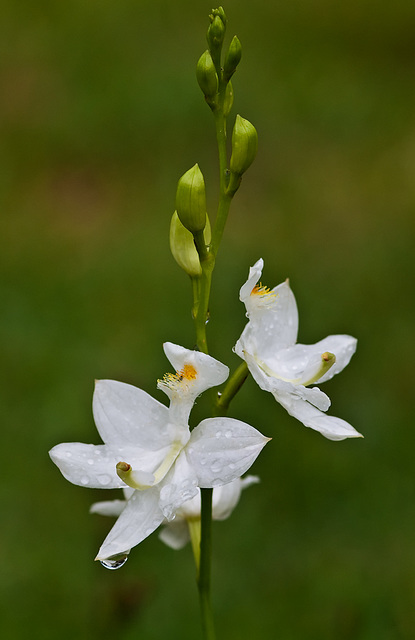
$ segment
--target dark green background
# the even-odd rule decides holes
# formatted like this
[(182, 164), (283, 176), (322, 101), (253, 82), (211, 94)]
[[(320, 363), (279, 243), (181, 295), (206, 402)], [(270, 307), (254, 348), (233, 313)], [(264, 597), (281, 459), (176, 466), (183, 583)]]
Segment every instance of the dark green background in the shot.
[[(235, 110), (255, 124), (259, 135), (259, 154), (236, 196), (215, 272), (209, 335), (211, 353), (234, 368), (239, 359), (230, 351), (246, 321), (237, 293), (250, 267), (261, 255), (265, 259), (264, 283), (273, 286), (289, 276), (300, 310), (300, 342), (314, 342), (331, 333), (350, 333), (359, 339), (358, 351), (346, 371), (323, 387), (333, 400), (332, 413), (350, 421), (366, 438), (334, 443), (303, 427), (249, 380), (230, 411), (273, 438), (252, 469), (263, 481), (246, 492), (231, 519), (214, 527), (213, 600), (221, 640), (411, 640), (415, 635), (415, 524), (413, 390), (415, 143), (415, 4), (410, 0), (387, 3), (374, 0), (279, 0), (228, 0), (229, 35), (239, 34), (244, 56), (234, 80)], [(206, 178), (210, 210), (214, 211), (217, 172), (213, 122), (194, 78), (195, 62), (204, 50), (210, 3), (181, 0), (120, 0), (6, 1), (0, 24), (1, 357), (4, 379), (1, 388), (2, 435), (0, 625), (4, 638), (192, 640), (199, 637), (199, 613), (191, 549), (173, 553), (154, 535), (132, 551), (128, 564), (118, 572), (108, 572), (92, 560), (112, 521), (87, 514), (90, 503), (113, 494), (78, 488), (66, 482), (48, 458), (47, 451), (61, 441), (99, 442), (90, 412), (94, 378), (112, 378), (136, 384), (163, 401), (163, 394), (155, 390), (155, 380), (170, 368), (160, 346), (166, 340), (193, 347), (190, 285), (169, 254), (168, 231), (178, 177), (198, 161)], [(194, 421), (203, 415), (203, 399), (195, 410)]]

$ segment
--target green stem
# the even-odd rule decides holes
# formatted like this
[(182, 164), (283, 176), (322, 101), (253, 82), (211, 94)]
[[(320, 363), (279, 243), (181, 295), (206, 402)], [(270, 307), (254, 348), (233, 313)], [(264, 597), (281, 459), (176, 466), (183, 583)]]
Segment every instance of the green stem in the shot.
[(212, 489), (201, 489), (201, 529), (200, 552), (200, 562), (198, 580), (198, 584), (202, 621), (202, 625), (204, 640), (215, 640), (215, 632), (210, 599), (211, 540), (212, 520)]
[(226, 415), (231, 401), (242, 386), (249, 374), (249, 371), (246, 362), (242, 362), (229, 379), (222, 393), (217, 395), (217, 399), (214, 407), (213, 414), (215, 416), (224, 416)]
[(214, 112), (219, 159), (220, 193), (217, 214), (212, 236), (211, 251), (216, 257), (220, 244), (227, 219), (233, 195), (227, 192), (228, 175), (226, 141), (226, 119), (222, 108), (226, 84), (220, 95), (220, 100), (221, 106), (218, 110)]

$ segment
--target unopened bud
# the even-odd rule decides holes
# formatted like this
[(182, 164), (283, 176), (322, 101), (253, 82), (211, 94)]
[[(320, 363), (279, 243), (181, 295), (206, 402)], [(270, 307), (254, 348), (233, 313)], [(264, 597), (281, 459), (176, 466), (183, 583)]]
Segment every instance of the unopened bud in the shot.
[(229, 47), (228, 52), (225, 59), (223, 73), (223, 77), (225, 81), (229, 80), (236, 70), (237, 66), (241, 60), (242, 50), (241, 44), (237, 36), (234, 36)]
[(218, 89), (218, 78), (212, 58), (209, 50), (206, 50), (199, 59), (196, 69), (196, 75), (198, 83), (208, 102), (210, 103), (216, 96)]
[(233, 105), (234, 100), (234, 96), (232, 83), (233, 82), (229, 81), (226, 87), (224, 100), (223, 107), (223, 113), (226, 118), (229, 114)]
[(178, 216), (181, 222), (193, 235), (200, 232), (205, 228), (206, 222), (206, 204), (205, 185), (203, 175), (197, 163), (192, 168), (185, 173), (180, 179), (178, 183), (176, 195), (176, 208)]
[(230, 171), (241, 176), (249, 167), (255, 158), (257, 152), (258, 140), (256, 129), (249, 121), (237, 115), (232, 135), (232, 153), (230, 163)]
[[(172, 217), (170, 227), (170, 247), (173, 257), (182, 269), (191, 277), (199, 277), (202, 273), (199, 256), (195, 246), (194, 239), (192, 233), (186, 229), (180, 221), (176, 211), (175, 211)], [(211, 238), (211, 230), (208, 216), (206, 214), (206, 225), (203, 233), (206, 246), (210, 244)]]
[(215, 51), (219, 50), (222, 46), (225, 35), (226, 28), (225, 24), (222, 19), (219, 15), (212, 15), (211, 19), (213, 18), (212, 22), (208, 29), (207, 34), (207, 39), (210, 51)]

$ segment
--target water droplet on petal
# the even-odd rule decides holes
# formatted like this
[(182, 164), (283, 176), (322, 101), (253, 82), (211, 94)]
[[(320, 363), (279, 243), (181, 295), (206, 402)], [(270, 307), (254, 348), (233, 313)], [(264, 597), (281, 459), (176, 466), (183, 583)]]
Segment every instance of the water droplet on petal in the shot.
[(230, 438), (232, 436), (232, 432), (231, 430), (227, 430), (225, 433), (225, 437), (228, 438)]
[(109, 558), (100, 561), (101, 565), (105, 568), (111, 570), (115, 570), (120, 568), (127, 562), (129, 553), (131, 551), (128, 551), (112, 556)]
[(89, 465), (93, 465), (94, 464), (94, 460), (90, 458), (91, 459), (87, 459), (89, 460), (87, 461)]
[(65, 456), (69, 458), (73, 455), (72, 454), (71, 452), (66, 452)]
[(220, 438), (222, 435), (222, 431), (218, 430), (215, 435), (216, 435), (216, 438)]
[(88, 485), (89, 483), (89, 477), (87, 476), (83, 476), (81, 479), (81, 484), (84, 485)]
[(105, 485), (104, 486), (109, 484), (111, 480), (111, 477), (107, 474), (103, 474), (98, 476), (98, 480), (101, 485)]

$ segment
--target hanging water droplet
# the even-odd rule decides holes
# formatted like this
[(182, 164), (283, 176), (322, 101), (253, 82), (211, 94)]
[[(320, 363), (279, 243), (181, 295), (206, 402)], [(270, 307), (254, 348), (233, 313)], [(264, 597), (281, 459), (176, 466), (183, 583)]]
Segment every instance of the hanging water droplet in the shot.
[(113, 556), (104, 560), (100, 560), (101, 565), (105, 568), (111, 570), (115, 570), (120, 568), (127, 562), (130, 550), (122, 553)]
[(206, 317), (205, 324), (208, 324), (210, 319), (210, 312), (208, 309)]

